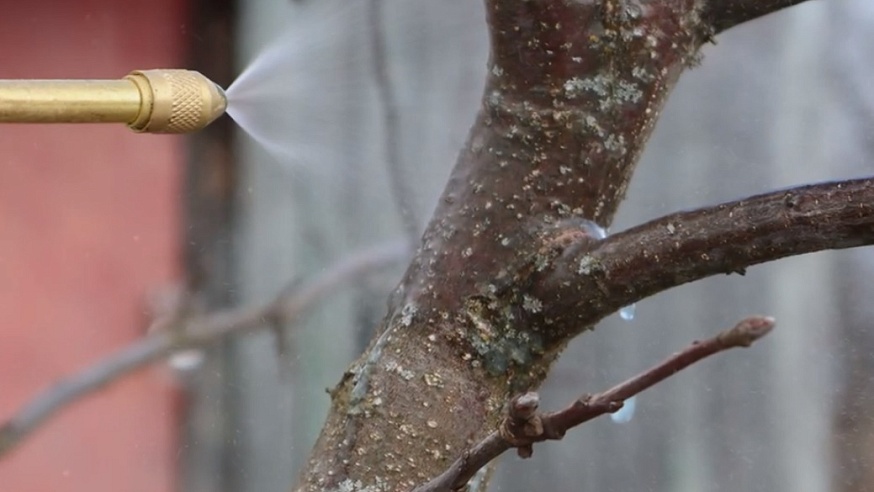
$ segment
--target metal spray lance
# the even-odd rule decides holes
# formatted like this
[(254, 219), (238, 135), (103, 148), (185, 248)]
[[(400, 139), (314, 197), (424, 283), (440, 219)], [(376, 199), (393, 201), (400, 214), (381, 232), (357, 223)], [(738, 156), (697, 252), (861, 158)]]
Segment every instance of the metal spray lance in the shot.
[(220, 87), (198, 72), (178, 69), (137, 70), (119, 80), (0, 80), (0, 123), (124, 123), (137, 132), (160, 133), (188, 133), (203, 129), (226, 111), (227, 101), (224, 91)]

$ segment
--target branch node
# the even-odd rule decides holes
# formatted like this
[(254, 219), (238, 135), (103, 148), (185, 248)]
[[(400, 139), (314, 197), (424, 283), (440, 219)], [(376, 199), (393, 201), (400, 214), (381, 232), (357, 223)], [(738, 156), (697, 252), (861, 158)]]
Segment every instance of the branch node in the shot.
[(539, 406), (539, 395), (535, 392), (528, 392), (514, 398), (510, 403), (508, 413), (510, 418), (516, 420), (528, 420), (534, 415)]
[(539, 405), (539, 395), (534, 392), (528, 392), (512, 399), (508, 407), (508, 414), (499, 427), (499, 434), (502, 439), (512, 446), (517, 448), (518, 455), (523, 458), (529, 458), (533, 453), (532, 442), (544, 434), (544, 427), (541, 417), (537, 412)]
[(609, 402), (604, 402), (603, 407), (606, 413), (614, 413), (618, 411), (624, 407), (624, 401), (607, 401)]

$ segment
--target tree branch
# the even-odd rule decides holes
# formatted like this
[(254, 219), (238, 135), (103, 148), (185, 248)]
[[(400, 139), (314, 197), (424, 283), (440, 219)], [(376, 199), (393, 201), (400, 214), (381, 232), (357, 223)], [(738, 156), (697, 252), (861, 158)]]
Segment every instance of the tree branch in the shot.
[(597, 241), (586, 236), (565, 250), (534, 287), (534, 297), (553, 300), (545, 305), (542, 319), (557, 342), (577, 333), (581, 326), (589, 326), (623, 306), (676, 286), (716, 274), (744, 273), (749, 266), (786, 257), (823, 250), (848, 248), (874, 243), (874, 178), (861, 179), (804, 186), (765, 194), (693, 211), (675, 213)]
[(412, 247), (417, 243), (421, 235), (420, 224), (415, 212), (412, 194), (410, 189), (411, 181), (404, 165), (398, 140), (400, 131), (398, 107), (389, 69), (383, 14), (384, 9), (383, 0), (369, 0), (368, 9), (371, 48), (373, 53), (374, 72), (378, 98), (381, 106), (385, 133), (383, 144), (388, 171), (392, 197), (401, 221), (401, 225)]
[(807, 0), (707, 0), (702, 17), (708, 20), (715, 29), (715, 33), (719, 33), (737, 25), (777, 11), (792, 6), (805, 2)]
[(513, 398), (508, 407), (508, 415), (501, 424), (499, 430), (493, 432), (458, 458), (447, 470), (424, 485), (417, 488), (413, 492), (449, 492), (461, 489), (475, 473), (508, 449), (516, 447), (521, 457), (531, 457), (533, 443), (549, 440), (561, 440), (568, 430), (606, 413), (612, 413), (621, 409), (625, 400), (649, 388), (697, 362), (722, 351), (737, 347), (747, 347), (770, 332), (774, 326), (774, 318), (755, 316), (744, 319), (732, 328), (724, 331), (709, 339), (694, 343), (655, 366), (602, 393), (594, 395), (583, 395), (561, 411), (545, 414), (538, 414), (539, 396), (530, 392)]
[[(365, 353), (349, 369), (332, 393), (332, 408), (298, 485), (301, 492), (357, 488), (409, 490), (445, 470), (446, 452), (460, 450), (485, 436), (511, 395), (538, 387), (562, 348), (578, 332), (623, 305), (681, 282), (672, 279), (671, 268), (634, 260), (642, 254), (631, 239), (625, 245), (629, 263), (619, 253), (609, 257), (610, 276), (579, 274), (581, 258), (598, 246), (617, 245), (621, 235), (602, 242), (572, 238), (584, 235), (571, 224), (584, 218), (608, 227), (666, 99), (684, 69), (699, 62), (699, 47), (729, 22), (714, 17), (706, 0), (654, 0), (649, 2), (536, 0), (520, 2), (485, 0), (491, 48), (484, 94), (479, 113), (406, 275), (390, 299), (388, 314)], [(655, 279), (635, 280), (636, 272), (653, 267)], [(721, 271), (712, 267), (688, 276), (686, 281)], [(699, 219), (694, 236), (709, 224)], [(753, 1), (727, 0), (740, 7)], [(677, 265), (702, 259), (675, 259)], [(388, 446), (385, 436), (400, 436)], [(663, 238), (670, 247), (675, 238)]]
[(297, 320), (310, 308), (345, 284), (383, 269), (404, 259), (409, 250), (406, 241), (396, 241), (348, 256), (305, 285), (284, 290), (275, 300), (261, 307), (246, 307), (218, 312), (202, 317), (182, 321), (185, 326), (169, 326), (123, 349), (74, 375), (60, 381), (34, 398), (0, 428), (0, 457), (10, 451), (41, 424), (68, 405), (131, 372), (153, 362), (163, 359), (181, 350), (210, 345), (227, 336), (249, 332), (269, 325), (268, 321), (279, 320), (285, 323), (291, 323)]

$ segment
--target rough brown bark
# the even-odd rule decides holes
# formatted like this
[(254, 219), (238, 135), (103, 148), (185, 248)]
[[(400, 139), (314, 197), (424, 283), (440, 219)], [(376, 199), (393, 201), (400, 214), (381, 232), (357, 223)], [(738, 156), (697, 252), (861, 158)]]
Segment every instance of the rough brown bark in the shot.
[[(483, 105), (414, 260), (390, 302), (388, 317), (364, 355), (350, 367), (332, 393), (332, 409), (303, 476), (299, 490), (409, 490), (444, 471), (468, 446), (496, 429), (504, 405), (514, 393), (537, 388), (566, 341), (625, 303), (684, 282), (792, 254), (872, 242), (871, 180), (794, 190), (670, 217), (600, 242), (593, 241), (593, 223), (609, 225), (663, 103), (683, 69), (697, 62), (698, 48), (716, 32), (799, 1), (705, 3), (698, 0), (571, 2), (558, 0), (486, 1), (492, 48)], [(482, 489), (487, 481), (480, 476), (470, 483), (472, 490)], [(650, 242), (635, 248), (636, 239)]]

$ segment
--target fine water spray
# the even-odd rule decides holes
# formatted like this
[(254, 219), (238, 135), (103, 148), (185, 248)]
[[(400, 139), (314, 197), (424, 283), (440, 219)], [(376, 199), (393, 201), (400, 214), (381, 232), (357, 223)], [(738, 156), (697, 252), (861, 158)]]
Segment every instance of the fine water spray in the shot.
[(227, 99), (223, 90), (216, 84), (196, 71), (177, 69), (135, 70), (123, 78), (115, 80), (0, 80), (0, 123), (123, 123), (136, 132), (157, 133), (190, 133), (204, 128), (224, 113), (227, 107)]

